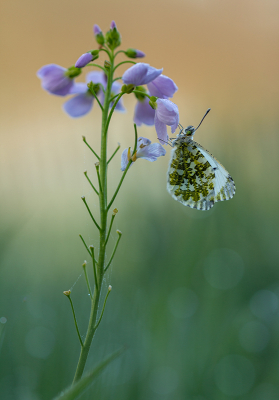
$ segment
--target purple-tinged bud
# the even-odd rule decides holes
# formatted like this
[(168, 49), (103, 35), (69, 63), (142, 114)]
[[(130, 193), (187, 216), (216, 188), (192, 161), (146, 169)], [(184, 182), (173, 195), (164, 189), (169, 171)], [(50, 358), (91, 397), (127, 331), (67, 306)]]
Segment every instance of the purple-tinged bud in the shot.
[(117, 29), (115, 21), (114, 20), (111, 22), (110, 29), (112, 29), (116, 28)]
[(86, 53), (79, 57), (79, 58), (75, 64), (75, 67), (79, 68), (83, 68), (84, 67), (90, 62), (93, 60), (93, 57), (91, 53)]
[(95, 38), (98, 44), (103, 45), (105, 41), (103, 34), (99, 26), (95, 24), (93, 28), (93, 33), (94, 31)]
[(140, 58), (145, 57), (145, 53), (144, 53), (141, 51), (136, 49), (130, 48), (128, 49), (127, 49), (125, 53), (127, 57), (132, 58)]
[(99, 50), (94, 50), (83, 54), (77, 61), (75, 65), (75, 67), (79, 68), (83, 68), (85, 66), (90, 62), (93, 61), (99, 57)]

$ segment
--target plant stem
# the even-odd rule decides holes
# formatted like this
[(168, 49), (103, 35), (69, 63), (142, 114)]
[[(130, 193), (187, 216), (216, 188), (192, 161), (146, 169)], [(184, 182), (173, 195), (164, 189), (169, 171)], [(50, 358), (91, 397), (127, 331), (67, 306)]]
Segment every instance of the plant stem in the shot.
[(106, 238), (107, 222), (107, 142), (108, 118), (109, 109), (111, 94), (111, 88), (113, 80), (114, 62), (114, 56), (113, 51), (107, 51), (110, 59), (110, 67), (107, 73), (107, 85), (103, 107), (102, 114), (101, 150), (100, 153), (100, 182), (102, 190), (99, 193), (100, 220), (99, 233), (99, 255), (97, 267), (97, 273), (98, 287), (96, 284), (91, 304), (91, 309), (87, 332), (86, 335), (83, 346), (81, 349), (80, 355), (73, 383), (76, 383), (82, 376), (91, 345), (96, 329), (97, 314), (104, 273), (105, 263)]
[(70, 295), (67, 296), (70, 302), (72, 310), (74, 320), (76, 329), (78, 336), (81, 346), (81, 348), (83, 348), (83, 344), (79, 330), (75, 314), (74, 308)]

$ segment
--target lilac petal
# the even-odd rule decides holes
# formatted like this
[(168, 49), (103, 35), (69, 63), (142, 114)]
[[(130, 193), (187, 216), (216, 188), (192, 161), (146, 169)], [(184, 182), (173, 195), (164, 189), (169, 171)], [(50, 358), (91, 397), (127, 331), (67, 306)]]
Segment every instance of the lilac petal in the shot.
[(73, 94), (86, 93), (88, 90), (87, 84), (82, 82), (78, 82), (78, 83), (75, 82), (69, 92), (69, 94)]
[(96, 23), (93, 28), (94, 35), (97, 35), (102, 32), (100, 28)]
[(163, 69), (156, 69), (145, 63), (139, 63), (135, 65), (134, 65), (124, 72), (122, 79), (125, 84), (131, 84), (135, 86), (143, 85), (148, 83), (154, 79), (162, 73)]
[(136, 50), (136, 58), (141, 58), (145, 57), (145, 53), (139, 50)]
[(166, 76), (162, 75), (160, 75), (155, 79), (147, 85), (149, 91), (152, 96), (155, 96), (159, 98), (167, 99), (171, 97), (173, 97), (174, 93), (178, 90), (178, 88), (174, 82), (173, 80)]
[(155, 115), (155, 127), (157, 134), (157, 136), (159, 140), (162, 145), (166, 145), (168, 142), (168, 136), (166, 124), (165, 124), (159, 120), (156, 114)]
[(73, 80), (65, 76), (66, 69), (62, 67), (55, 64), (50, 64), (41, 68), (37, 73), (37, 75), (42, 81), (41, 83), (43, 88), (52, 94), (62, 96), (68, 95), (70, 90), (73, 85)]
[(93, 105), (93, 102), (94, 98), (90, 93), (87, 93), (83, 94), (79, 94), (71, 98), (71, 99), (64, 103), (63, 107), (65, 112), (70, 116), (74, 118), (80, 117), (88, 113), (91, 109)]
[(99, 83), (102, 84), (106, 89), (106, 85), (107, 83), (105, 74), (103, 72), (95, 71), (91, 71), (93, 72), (89, 72), (86, 76), (86, 82), (89, 83), (92, 81), (94, 85), (95, 84)]
[(93, 57), (91, 53), (86, 53), (82, 55), (81, 55), (77, 61), (75, 65), (76, 68), (82, 68), (88, 64), (89, 62), (93, 60)]
[(127, 166), (129, 161), (128, 158), (128, 148), (127, 148), (122, 152), (121, 159), (121, 170), (123, 171), (125, 170)]
[(116, 24), (114, 20), (111, 22), (110, 29), (112, 29), (116, 28)]
[(150, 145), (151, 144), (151, 140), (148, 139), (143, 137), (139, 137), (137, 143), (137, 152), (141, 149), (145, 147)]
[(149, 105), (149, 99), (145, 97), (144, 101), (138, 101), (135, 108), (134, 118), (134, 122), (139, 126), (143, 124), (150, 126), (154, 125), (155, 110)]
[(169, 100), (165, 99), (159, 99), (158, 98), (157, 103), (156, 115), (159, 120), (165, 124), (170, 126), (177, 127), (179, 120), (179, 114), (178, 107), (174, 103)]
[(153, 162), (157, 160), (158, 157), (163, 156), (166, 154), (166, 151), (161, 144), (157, 143), (153, 143), (137, 151), (137, 158), (142, 158), (149, 161)]

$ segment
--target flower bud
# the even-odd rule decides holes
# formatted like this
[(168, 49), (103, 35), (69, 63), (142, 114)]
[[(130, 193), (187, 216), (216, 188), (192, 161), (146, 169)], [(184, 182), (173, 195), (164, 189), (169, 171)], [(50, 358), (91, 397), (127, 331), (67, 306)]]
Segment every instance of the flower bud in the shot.
[(140, 101), (144, 101), (146, 97), (144, 94), (144, 93), (146, 93), (147, 92), (145, 88), (142, 86), (136, 86), (135, 90), (136, 89), (138, 91), (142, 92), (143, 94), (135, 93), (134, 93), (136, 98)]
[(105, 61), (104, 63), (104, 67), (107, 71), (108, 70), (111, 68), (111, 63), (109, 61)]
[(121, 89), (121, 92), (127, 93), (127, 94), (131, 93), (134, 89), (135, 88), (133, 84), (124, 85), (126, 84), (124, 84)]
[(114, 21), (112, 21), (111, 25), (111, 29), (106, 33), (105, 40), (109, 48), (112, 50), (121, 45), (121, 36), (116, 27), (116, 25)]
[(113, 217), (114, 216), (118, 213), (118, 210), (119, 209), (115, 208), (112, 213)]
[(122, 232), (119, 230), (116, 231), (119, 236), (122, 236)]
[(103, 34), (99, 26), (95, 24), (93, 28), (94, 33), (95, 37), (96, 40), (98, 44), (103, 45), (105, 41)]
[(87, 64), (93, 60), (93, 57), (91, 53), (89, 52), (80, 56), (76, 63), (75, 62), (75, 67), (78, 68), (82, 68), (87, 65)]
[(128, 49), (127, 49), (125, 53), (127, 57), (132, 58), (140, 58), (145, 57), (145, 53), (144, 53), (141, 51), (136, 49), (130, 48)]
[(152, 108), (152, 109), (156, 110), (157, 108), (157, 103), (152, 101), (151, 99), (149, 102), (149, 104)]
[(71, 292), (70, 290), (66, 290), (68, 291), (63, 291), (63, 294), (67, 296), (68, 298), (70, 296)]
[(110, 284), (108, 287), (108, 291), (111, 291), (112, 290), (112, 286)]
[(72, 67), (69, 67), (67, 71), (65, 72), (65, 76), (69, 77), (70, 78), (74, 78), (81, 74), (82, 71), (81, 68), (78, 68), (74, 66), (70, 66)]

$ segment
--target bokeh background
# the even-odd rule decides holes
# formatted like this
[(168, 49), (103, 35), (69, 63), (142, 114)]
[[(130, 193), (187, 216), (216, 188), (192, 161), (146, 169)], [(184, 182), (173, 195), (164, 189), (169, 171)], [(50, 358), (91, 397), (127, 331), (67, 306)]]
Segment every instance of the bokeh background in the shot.
[[(224, 164), (235, 180), (237, 189), (235, 198), (228, 202), (219, 203), (209, 212), (194, 211), (174, 201), (166, 190), (166, 174), (170, 152), (153, 164), (140, 160), (131, 168), (115, 204), (119, 210), (114, 227), (124, 232), (119, 248), (105, 283), (113, 286), (104, 317), (93, 343), (87, 366), (89, 370), (111, 352), (125, 344), (127, 351), (104, 372), (80, 399), (117, 400), (217, 400), (222, 399), (275, 400), (279, 398), (279, 360), (278, 185), (278, 93), (278, 21), (279, 3), (274, 0), (189, 0), (117, 1), (16, 0), (1, 3), (1, 134), (0, 157), (1, 200), (0, 301), (0, 397), (4, 400), (48, 400), (71, 382), (80, 351), (69, 304), (61, 292), (71, 288), (81, 333), (85, 335), (89, 309), (89, 302), (81, 266), (87, 254), (77, 234), (82, 233), (89, 244), (98, 245), (98, 237), (79, 197), (86, 195), (93, 212), (98, 213), (97, 200), (82, 174), (85, 168), (94, 179), (94, 160), (80, 137), (84, 134), (95, 149), (99, 149), (100, 113), (96, 106), (90, 115), (73, 121), (60, 109), (65, 99), (52, 96), (42, 90), (36, 72), (43, 64), (54, 63), (68, 67), (84, 52), (95, 47), (91, 26), (97, 22), (105, 32), (114, 18), (122, 35), (122, 48), (134, 47), (146, 52), (146, 62), (157, 68), (164, 67), (164, 74), (174, 79), (180, 89), (172, 100), (179, 106), (181, 123), (197, 125), (208, 107), (213, 108), (195, 138)], [(114, 115), (110, 131), (109, 154), (121, 143), (122, 149), (133, 144), (132, 118), (135, 99), (127, 96), (124, 101), (128, 113)], [(111, 193), (121, 176), (119, 151), (109, 175)], [(156, 141), (155, 128), (141, 127), (138, 134)], [(116, 232), (112, 237), (111, 248), (117, 239)]]

